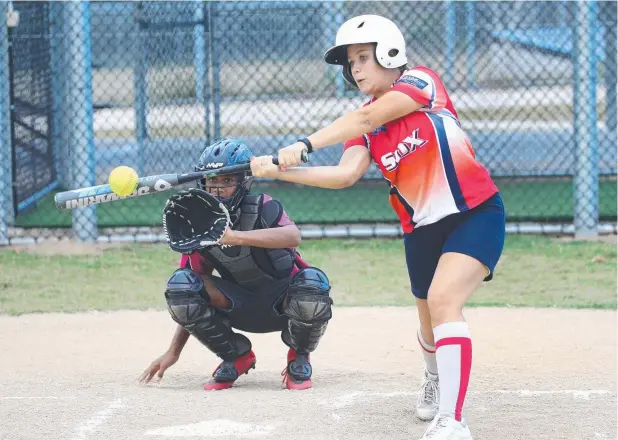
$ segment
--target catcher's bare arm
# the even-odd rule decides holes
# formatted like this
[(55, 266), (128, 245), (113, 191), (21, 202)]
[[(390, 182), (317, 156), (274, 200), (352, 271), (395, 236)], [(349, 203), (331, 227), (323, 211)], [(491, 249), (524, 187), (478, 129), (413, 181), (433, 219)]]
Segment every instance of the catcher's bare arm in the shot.
[(178, 325), (169, 348), (164, 354), (153, 361), (139, 377), (139, 382), (146, 384), (150, 382), (156, 376), (156, 381), (160, 381), (163, 377), (166, 370), (178, 361), (180, 354), (190, 335), (190, 333), (186, 330), (182, 326)]
[(178, 325), (175, 332), (170, 345), (168, 351), (176, 355), (180, 355), (190, 335), (190, 333), (183, 328), (185, 327)]
[(221, 244), (257, 247), (274, 249), (283, 248), (295, 248), (301, 243), (301, 234), (297, 227), (293, 225), (279, 227), (270, 229), (264, 229), (248, 231), (240, 231), (228, 229), (222, 239)]

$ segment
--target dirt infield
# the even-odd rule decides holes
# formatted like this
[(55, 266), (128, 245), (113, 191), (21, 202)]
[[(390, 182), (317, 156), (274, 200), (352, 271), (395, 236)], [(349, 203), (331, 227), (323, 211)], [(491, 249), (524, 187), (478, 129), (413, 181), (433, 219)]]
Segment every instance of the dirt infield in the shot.
[[(280, 389), (286, 351), (277, 334), (250, 335), (258, 358), (256, 370), (241, 378), (232, 390), (207, 393), (200, 387), (217, 364), (216, 357), (191, 339), (178, 364), (172, 367), (159, 385), (141, 386), (135, 381), (144, 368), (166, 349), (175, 326), (165, 311), (30, 315), (0, 318), (0, 366), (0, 439), (109, 440), (113, 439), (210, 438), (234, 439), (243, 438), (334, 440), (416, 439), (426, 425), (414, 418), (413, 408), (423, 360), (415, 339), (417, 321), (414, 308), (336, 308), (333, 321), (313, 357), (314, 388), (300, 393)], [(466, 410), (475, 439), (616, 439), (616, 311), (477, 308), (465, 312), (473, 336), (474, 364)]]

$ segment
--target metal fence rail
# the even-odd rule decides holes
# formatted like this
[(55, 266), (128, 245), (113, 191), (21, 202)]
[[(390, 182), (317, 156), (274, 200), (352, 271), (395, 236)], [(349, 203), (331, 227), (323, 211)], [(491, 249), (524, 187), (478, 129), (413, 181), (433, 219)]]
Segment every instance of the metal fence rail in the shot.
[[(108, 234), (125, 234), (128, 226), (157, 234), (165, 197), (151, 196), (67, 212), (53, 208), (53, 191), (105, 183), (110, 169), (122, 164), (134, 167), (140, 175), (191, 170), (203, 147), (221, 136), (242, 138), (259, 154), (270, 153), (319, 128), (349, 110), (359, 107), (365, 98), (345, 84), (337, 68), (324, 64), (322, 54), (334, 41), (337, 28), (349, 17), (366, 13), (382, 14), (394, 20), (406, 35), (410, 63), (428, 66), (441, 74), (479, 158), (496, 179), (504, 198), (511, 230), (563, 231), (590, 234), (616, 229), (616, 2), (385, 2), (317, 1), (295, 2), (145, 2), (0, 2), (0, 242), (19, 236), (76, 236), (87, 241)], [(340, 191), (326, 191), (262, 180), (255, 186), (281, 199), (292, 217), (304, 226), (318, 224), (353, 235), (346, 225), (374, 225), (386, 223), (396, 225), (379, 172), (374, 166), (356, 187)], [(335, 164), (341, 155), (341, 146), (316, 152), (313, 164)]]

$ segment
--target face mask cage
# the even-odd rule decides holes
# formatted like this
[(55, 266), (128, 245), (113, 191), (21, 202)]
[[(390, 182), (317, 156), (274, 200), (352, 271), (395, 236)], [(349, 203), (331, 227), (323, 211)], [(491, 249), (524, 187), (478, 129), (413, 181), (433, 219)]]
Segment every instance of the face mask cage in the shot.
[[(235, 215), (236, 211), (239, 206), (242, 199), (249, 191), (253, 181), (253, 177), (247, 173), (241, 173), (227, 176), (234, 178), (234, 181), (227, 183), (218, 182), (214, 180), (202, 179), (198, 182), (198, 186), (202, 189), (209, 192), (217, 198), (228, 210), (231, 216)], [(232, 195), (224, 198), (225, 190), (232, 187), (236, 188)]]

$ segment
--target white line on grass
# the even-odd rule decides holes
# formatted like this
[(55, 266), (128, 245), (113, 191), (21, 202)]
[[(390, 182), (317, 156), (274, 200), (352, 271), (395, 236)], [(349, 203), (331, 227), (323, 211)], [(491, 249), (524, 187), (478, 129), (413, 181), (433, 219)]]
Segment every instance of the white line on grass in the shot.
[(83, 440), (88, 438), (88, 434), (93, 432), (101, 425), (109, 419), (116, 410), (123, 407), (122, 401), (120, 398), (113, 401), (102, 410), (95, 414), (94, 416), (87, 420), (82, 424), (75, 428), (76, 433), (70, 440)]

